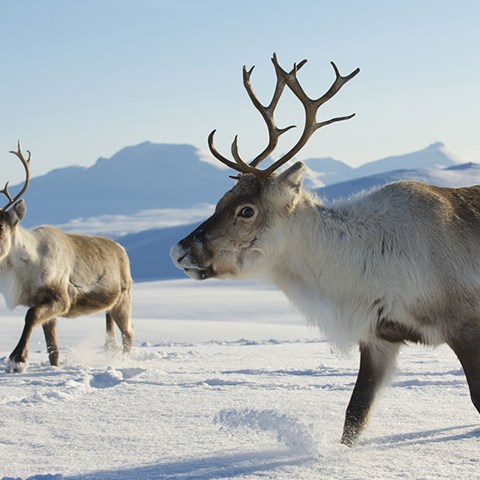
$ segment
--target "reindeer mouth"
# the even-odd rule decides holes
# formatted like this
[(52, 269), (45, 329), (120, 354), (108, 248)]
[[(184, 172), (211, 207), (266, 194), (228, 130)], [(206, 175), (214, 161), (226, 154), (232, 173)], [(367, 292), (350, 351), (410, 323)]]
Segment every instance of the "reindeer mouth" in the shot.
[(188, 276), (196, 280), (205, 280), (214, 276), (214, 273), (213, 268), (210, 267), (206, 269), (197, 268), (193, 267), (186, 267), (182, 269)]
[(184, 271), (185, 274), (196, 280), (204, 280), (209, 278), (215, 276), (213, 267), (210, 265), (198, 265), (205, 262), (198, 261), (192, 253), (191, 248), (184, 248), (182, 245), (182, 241), (173, 246), (170, 252), (170, 255), (176, 267)]

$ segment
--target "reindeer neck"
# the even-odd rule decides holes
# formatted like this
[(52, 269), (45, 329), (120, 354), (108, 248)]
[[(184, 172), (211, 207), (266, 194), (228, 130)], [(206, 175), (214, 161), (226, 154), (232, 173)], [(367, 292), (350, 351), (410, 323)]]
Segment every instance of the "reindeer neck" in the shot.
[(18, 225), (12, 233), (12, 243), (10, 253), (7, 259), (12, 268), (19, 273), (28, 265), (35, 261), (38, 256), (37, 246), (38, 241), (33, 232)]
[(37, 242), (33, 234), (29, 231), (17, 225), (11, 236), (11, 246), (8, 255), (0, 261), (0, 290), (9, 309), (13, 309), (18, 305), (24, 303), (25, 293), (25, 285), (29, 285), (29, 280), (32, 276), (32, 271), (31, 267), (37, 257), (36, 248)]
[(339, 208), (327, 208), (319, 204), (310, 204), (301, 206), (286, 224), (285, 233), (288, 237), (286, 248), (276, 262), (272, 272), (272, 280), (311, 321), (325, 330), (331, 339), (339, 343), (354, 342), (366, 334), (369, 325), (357, 323), (362, 314), (367, 315), (371, 304), (383, 294), (384, 285), (381, 280), (382, 275), (378, 276), (378, 269), (382, 270), (381, 262), (382, 234), (378, 229), (370, 228), (375, 222), (368, 219), (367, 210), (363, 216), (357, 205), (344, 205)]
[(332, 262), (337, 262), (340, 258), (345, 257), (345, 252), (351, 244), (355, 243), (356, 248), (362, 248), (363, 243), (368, 243), (369, 235), (368, 229), (355, 206), (343, 205), (339, 208), (328, 208), (312, 197), (307, 195), (298, 202), (293, 213), (281, 221), (277, 236), (285, 239), (280, 257), (275, 261), (275, 270), (283, 271), (287, 270), (291, 276), (306, 274), (313, 275), (319, 280), (322, 275), (322, 271)]

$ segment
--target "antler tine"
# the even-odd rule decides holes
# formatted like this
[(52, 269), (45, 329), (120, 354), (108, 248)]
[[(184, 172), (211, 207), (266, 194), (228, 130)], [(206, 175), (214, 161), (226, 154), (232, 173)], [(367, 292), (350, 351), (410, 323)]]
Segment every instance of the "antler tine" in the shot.
[(336, 77), (332, 85), (326, 93), (316, 100), (309, 98), (301, 86), (296, 75), (298, 68), (296, 65), (291, 72), (286, 72), (278, 63), (274, 56), (274, 61), (275, 69), (303, 105), (305, 110), (305, 123), (303, 133), (298, 141), (291, 150), (269, 167), (259, 173), (262, 177), (267, 177), (277, 169), (294, 157), (307, 142), (314, 132), (318, 129), (326, 125), (352, 118), (354, 114), (346, 116), (338, 117), (322, 122), (316, 122), (316, 116), (319, 108), (331, 98), (340, 90), (342, 86), (359, 73), (360, 69), (358, 68), (345, 77), (341, 76), (338, 69), (335, 64), (331, 62), (335, 72)]
[[(252, 102), (261, 115), (266, 123), (269, 135), (269, 140), (268, 144), (262, 152), (250, 162), (250, 166), (254, 167), (264, 160), (273, 152), (277, 145), (280, 136), (289, 130), (297, 126), (291, 125), (285, 128), (278, 128), (275, 123), (274, 116), (274, 112), (282, 94), (286, 84), (284, 80), (278, 73), (275, 68), (277, 79), (275, 89), (271, 101), (266, 107), (259, 101), (250, 82), (250, 77), (254, 68), (253, 66), (248, 72), (244, 66), (243, 73), (243, 80), (244, 86)], [(308, 61), (303, 59), (296, 68), (299, 69)], [(278, 61), (275, 52), (271, 60), (274, 64)]]
[(328, 91), (321, 97), (314, 102), (318, 104), (318, 108), (332, 98), (346, 83), (357, 75), (360, 71), (359, 67), (353, 71), (348, 75), (344, 77), (341, 75), (337, 67), (334, 62), (330, 62), (334, 70), (336, 76), (335, 80)]
[[(0, 192), (1, 193), (5, 195), (9, 201), (9, 204), (13, 203), (12, 202), (12, 198), (9, 193), (8, 190), (8, 186), (9, 182), (7, 181), (4, 187)], [(0, 212), (2, 210), (4, 210), (4, 208), (0, 208)]]
[(256, 173), (257, 169), (250, 165), (244, 162), (241, 158), (238, 151), (238, 135), (236, 135), (233, 142), (231, 146), (231, 153), (242, 173)]
[(8, 152), (13, 154), (19, 158), (21, 162), (24, 167), (26, 174), (25, 181), (23, 187), (17, 195), (12, 198), (8, 190), (8, 181), (5, 185), (4, 189), (0, 191), (2, 193), (7, 197), (8, 201), (7, 205), (1, 208), (1, 210), (5, 211), (19, 199), (24, 194), (27, 189), (29, 185), (30, 179), (30, 169), (31, 151), (27, 150), (28, 156), (27, 160), (22, 153), (21, 148), (20, 141), (18, 141), (17, 147), (16, 151), (12, 150)]
[(208, 138), (208, 142), (209, 148), (212, 154), (221, 162), (231, 168), (241, 173), (244, 173), (242, 169), (241, 169), (239, 165), (226, 158), (218, 152), (218, 151), (214, 145), (214, 135), (216, 132), (216, 130), (214, 130), (209, 134)]

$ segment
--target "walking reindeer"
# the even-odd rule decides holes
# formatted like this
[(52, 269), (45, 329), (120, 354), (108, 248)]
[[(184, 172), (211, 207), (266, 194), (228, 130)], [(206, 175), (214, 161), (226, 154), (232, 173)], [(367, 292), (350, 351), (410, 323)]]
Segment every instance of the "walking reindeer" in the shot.
[[(310, 321), (319, 325), (333, 341), (342, 346), (358, 343), (360, 351), (359, 373), (346, 413), (342, 442), (353, 446), (366, 424), (369, 412), (380, 387), (388, 378), (400, 348), (407, 342), (435, 345), (446, 343), (452, 348), (463, 366), (474, 406), (480, 413), (480, 186), (456, 189), (435, 187), (411, 181), (393, 183), (327, 207), (317, 198), (301, 188), (305, 165), (299, 161), (280, 173), (274, 172), (298, 153), (315, 131), (325, 125), (353, 117), (340, 117), (321, 122), (316, 121), (317, 110), (358, 73), (358, 69), (343, 78), (332, 62), (336, 77), (328, 91), (316, 100), (308, 98), (296, 77), (305, 60), (286, 72), (273, 56), (277, 80), (274, 96), (268, 106), (262, 105), (254, 93), (250, 81), (252, 70), (243, 70), (244, 85), (254, 105), (268, 125), (269, 142), (264, 151), (248, 164), (239, 155), (236, 137), (231, 148), (233, 160), (227, 159), (216, 150), (213, 140), (215, 130), (209, 137), (209, 148), (216, 158), (238, 172), (236, 185), (220, 200), (213, 215), (170, 250), (174, 263), (192, 278), (201, 280), (214, 277), (237, 278), (253, 274), (265, 277), (279, 287)], [(280, 136), (291, 127), (279, 129), (274, 122), (274, 111), (286, 85), (300, 101), (305, 109), (305, 125), (300, 139), (284, 156), (263, 170), (257, 166), (272, 153)]]
[(12, 198), (8, 190), (8, 182), (0, 192), (8, 199), (7, 203), (0, 211), (0, 290), (5, 298), (7, 306), (12, 309), (19, 305), (27, 306), (24, 329), (18, 344), (11, 354), (7, 364), (7, 372), (22, 372), (28, 366), (28, 344), (33, 328), (38, 325), (42, 325), (45, 337), (50, 364), (58, 367), (59, 355), (56, 334), (56, 317), (73, 317), (105, 310), (107, 330), (106, 347), (115, 348), (114, 322), (121, 331), (124, 352), (129, 353), (132, 347), (133, 331), (131, 324), (131, 292), (132, 282), (128, 257), (123, 248), (115, 242), (107, 238), (69, 234), (51, 226), (41, 226), (31, 230), (24, 229), (19, 224), (26, 212), (26, 206), (21, 197), (28, 188), (30, 176), (30, 151), (25, 159), (19, 144), (17, 151), (10, 151), (21, 161), (26, 173), (26, 179), (20, 192)]

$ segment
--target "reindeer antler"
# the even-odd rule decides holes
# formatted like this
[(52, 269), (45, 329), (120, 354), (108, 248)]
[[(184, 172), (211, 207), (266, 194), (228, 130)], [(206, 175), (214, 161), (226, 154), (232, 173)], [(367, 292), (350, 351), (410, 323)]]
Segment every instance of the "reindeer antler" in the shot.
[[(241, 173), (252, 173), (258, 176), (266, 178), (300, 151), (315, 131), (322, 127), (332, 123), (352, 118), (355, 114), (334, 118), (320, 122), (316, 122), (316, 116), (319, 108), (336, 94), (342, 86), (359, 73), (359, 67), (346, 77), (341, 76), (335, 64), (331, 62), (336, 76), (335, 80), (328, 91), (318, 99), (312, 99), (307, 96), (300, 84), (297, 77), (297, 72), (308, 60), (303, 60), (297, 64), (287, 73), (278, 63), (275, 53), (272, 60), (277, 78), (276, 88), (269, 106), (263, 106), (256, 96), (250, 82), (250, 77), (254, 67), (247, 71), (244, 66), (243, 71), (243, 84), (253, 103), (266, 122), (269, 134), (269, 142), (266, 148), (248, 164), (242, 160), (238, 152), (238, 137), (236, 136), (231, 147), (231, 151), (234, 161), (227, 159), (216, 150), (213, 140), (216, 130), (212, 131), (207, 139), (211, 153), (221, 162)], [(305, 112), (305, 125), (301, 136), (297, 143), (284, 155), (269, 167), (263, 170), (256, 168), (257, 165), (271, 154), (277, 145), (280, 135), (295, 127), (294, 125), (281, 129), (276, 126), (274, 118), (274, 112), (283, 91), (286, 84), (303, 105)]]
[(4, 206), (0, 208), (0, 211), (5, 211), (18, 200), (24, 194), (28, 187), (30, 179), (30, 168), (29, 168), (31, 156), (31, 152), (27, 149), (28, 157), (26, 160), (21, 150), (20, 140), (18, 141), (17, 150), (8, 152), (15, 155), (19, 158), (21, 162), (24, 167), (26, 173), (26, 177), (23, 188), (21, 189), (19, 193), (12, 198), (8, 190), (8, 186), (9, 182), (7, 181), (4, 188), (0, 192), (6, 196), (9, 202)]

